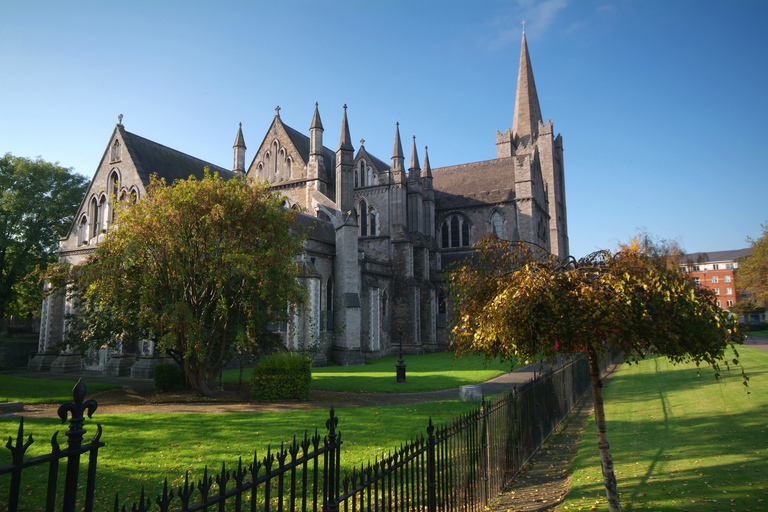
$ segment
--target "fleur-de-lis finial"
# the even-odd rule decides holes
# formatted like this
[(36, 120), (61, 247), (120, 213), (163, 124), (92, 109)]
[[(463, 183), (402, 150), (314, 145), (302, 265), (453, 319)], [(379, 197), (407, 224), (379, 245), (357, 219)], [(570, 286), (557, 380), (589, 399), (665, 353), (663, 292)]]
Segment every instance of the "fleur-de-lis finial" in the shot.
[(85, 400), (87, 389), (81, 377), (73, 388), (73, 394), (74, 402), (63, 403), (58, 409), (58, 414), (63, 424), (67, 419), (68, 413), (71, 413), (70, 426), (66, 434), (69, 440), (69, 447), (79, 447), (82, 440), (83, 434), (87, 431), (83, 428), (84, 418), (83, 412), (87, 412), (90, 419), (97, 408), (97, 402), (93, 399)]

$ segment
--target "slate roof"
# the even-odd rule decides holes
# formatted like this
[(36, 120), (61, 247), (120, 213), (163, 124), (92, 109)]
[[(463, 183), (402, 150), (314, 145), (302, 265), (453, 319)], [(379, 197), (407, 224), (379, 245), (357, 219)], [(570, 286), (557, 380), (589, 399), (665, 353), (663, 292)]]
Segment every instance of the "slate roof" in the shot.
[(514, 200), (515, 196), (515, 185), (514, 164), (510, 162), (511, 158), (497, 159), (432, 169), (433, 187), (435, 193), (436, 209), (441, 210), (471, 206), (477, 206)]
[(737, 260), (742, 257), (749, 256), (752, 252), (750, 248), (744, 249), (707, 252), (701, 252), (686, 254), (683, 260), (686, 262), (696, 263), (713, 262), (732, 262)]
[(332, 244), (335, 244), (335, 231), (331, 222), (327, 221), (302, 213), (297, 216), (297, 222), (307, 228), (307, 236), (311, 239), (318, 240)]
[(217, 172), (225, 179), (231, 179), (235, 174), (231, 171), (157, 143), (126, 131), (121, 126), (119, 128), (125, 147), (134, 163), (139, 176), (145, 186), (149, 186), (151, 174), (155, 174), (164, 179), (168, 184), (194, 176), (198, 179), (202, 179), (205, 167), (209, 168), (211, 173)]
[[(309, 137), (296, 130), (279, 120), (296, 149), (299, 153), (305, 164), (309, 162), (310, 142)], [(326, 170), (328, 176), (335, 175), (335, 167), (336, 157), (335, 152), (324, 146), (323, 147), (323, 157)]]

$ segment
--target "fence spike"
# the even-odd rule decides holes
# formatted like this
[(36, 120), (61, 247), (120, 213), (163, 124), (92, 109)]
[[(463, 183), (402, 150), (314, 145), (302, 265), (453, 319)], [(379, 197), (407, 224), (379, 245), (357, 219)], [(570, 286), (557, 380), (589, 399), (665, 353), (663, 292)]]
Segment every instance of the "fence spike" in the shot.
[(57, 430), (53, 435), (51, 439), (52, 454), (56, 454), (60, 452), (61, 450), (57, 437), (59, 432)]
[(119, 494), (117, 493), (115, 493), (115, 499), (114, 503), (113, 512), (120, 512), (119, 505)]
[(166, 476), (164, 483), (162, 494), (157, 496), (155, 501), (159, 505), (161, 512), (167, 512), (174, 495), (173, 490), (171, 490), (169, 494), (168, 487), (168, 480)]
[(181, 486), (177, 489), (177, 494), (182, 502), (182, 509), (185, 510), (188, 508), (190, 498), (194, 491), (195, 486), (194, 481), (190, 486), (189, 481), (189, 470), (185, 474), (185, 480), (183, 490)]
[(91, 443), (95, 443), (99, 441), (101, 437), (102, 433), (102, 429), (101, 425), (97, 423), (97, 431), (94, 435), (91, 441)]
[(30, 445), (34, 442), (32, 434), (29, 435), (26, 444), (23, 440), (24, 435), (23, 428), (24, 417), (21, 417), (18, 430), (16, 442), (14, 447), (12, 436), (9, 436), (6, 446), (12, 453), (12, 460), (13, 464), (22, 464), (24, 454)]

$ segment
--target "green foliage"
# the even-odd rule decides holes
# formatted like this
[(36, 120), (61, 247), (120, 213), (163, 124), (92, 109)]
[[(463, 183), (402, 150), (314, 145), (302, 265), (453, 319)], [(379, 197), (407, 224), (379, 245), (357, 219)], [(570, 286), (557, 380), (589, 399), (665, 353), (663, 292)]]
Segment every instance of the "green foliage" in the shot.
[(250, 391), (255, 400), (277, 400), (290, 399), (305, 400), (311, 398), (311, 387), (312, 377), (311, 366), (312, 362), (311, 358), (301, 354), (278, 352), (262, 358), (253, 370), (250, 381)]
[[(765, 414), (768, 404), (768, 352), (744, 346), (739, 351), (751, 374), (750, 386), (754, 392), (746, 399), (739, 373), (724, 373), (719, 382), (711, 378), (697, 378), (698, 369), (694, 363), (674, 366), (666, 358), (655, 358), (621, 368), (612, 378), (606, 389), (608, 427), (611, 433), (611, 450), (616, 456), (616, 473), (621, 476), (623, 506), (626, 511), (656, 510), (673, 511), (682, 510), (712, 512), (735, 510), (741, 512), (765, 510), (768, 488), (768, 424)], [(559, 509), (567, 511), (606, 509), (595, 436), (583, 435), (575, 461), (570, 493)]]
[(54, 268), (49, 278), (74, 280), (72, 290), (80, 299), (78, 316), (72, 320), (66, 343), (83, 346), (101, 345), (146, 338), (154, 340), (159, 348), (181, 365), (190, 386), (201, 395), (212, 396), (211, 388), (222, 367), (237, 353), (254, 353), (275, 341), (266, 328), (270, 322), (287, 320), (286, 306), (305, 302), (304, 288), (297, 282), (298, 266), (293, 259), (302, 249), (303, 237), (295, 231), (295, 211), (282, 209), (282, 199), (264, 185), (237, 178), (226, 181), (208, 172), (201, 181), (191, 177), (167, 187), (164, 181), (153, 178), (146, 198), (132, 205), (124, 204), (117, 213), (116, 223), (85, 264), (74, 268)]
[(181, 390), (185, 388), (185, 383), (183, 371), (176, 363), (162, 363), (155, 366), (153, 372), (153, 378), (154, 388), (156, 392), (168, 392)]
[(7, 152), (0, 160), (0, 319), (7, 315), (25, 316), (39, 312), (42, 289), (30, 275), (37, 266), (44, 266), (55, 260), (59, 238), (66, 235), (87, 186), (86, 179), (67, 168), (38, 159), (15, 157)]

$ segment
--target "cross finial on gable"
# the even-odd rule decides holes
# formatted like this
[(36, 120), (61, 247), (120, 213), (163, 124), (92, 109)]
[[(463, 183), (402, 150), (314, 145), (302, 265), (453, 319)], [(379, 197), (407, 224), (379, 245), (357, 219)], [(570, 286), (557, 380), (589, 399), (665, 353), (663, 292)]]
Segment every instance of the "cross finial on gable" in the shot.
[(119, 114), (118, 117), (118, 125), (122, 126), (122, 124), (123, 114)]
[(365, 140), (364, 139), (360, 139), (360, 142), (361, 146), (364, 145)]
[(275, 109), (276, 115), (276, 117), (279, 117), (279, 112), (281, 108), (279, 105), (278, 106), (277, 105)]

